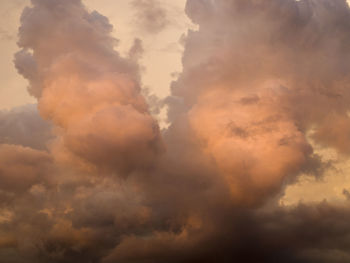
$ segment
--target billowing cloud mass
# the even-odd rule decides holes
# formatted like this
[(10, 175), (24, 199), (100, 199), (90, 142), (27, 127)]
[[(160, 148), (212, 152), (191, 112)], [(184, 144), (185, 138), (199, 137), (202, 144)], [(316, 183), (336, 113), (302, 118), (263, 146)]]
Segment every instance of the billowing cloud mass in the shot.
[[(115, 49), (117, 40), (111, 37), (112, 26), (107, 18), (95, 11), (89, 12), (79, 0), (32, 0), (32, 5), (22, 12), (18, 43), (21, 49), (15, 56), (16, 69), (29, 81), (28, 92), (38, 99), (38, 112), (46, 122), (37, 120), (38, 114), (15, 110), (0, 114), (0, 262), (33, 262), (158, 263), (229, 262), (344, 263), (350, 261), (350, 215), (349, 200), (335, 204), (328, 202), (282, 206), (279, 201), (286, 187), (302, 174), (319, 178), (330, 166), (314, 150), (315, 145), (332, 149), (345, 157), (349, 155), (350, 55), (350, 10), (345, 0), (187, 0), (186, 13), (198, 27), (197, 31), (190, 30), (184, 40), (183, 71), (171, 87), (171, 94), (167, 99), (169, 127), (161, 131), (142, 94), (138, 60), (142, 52), (142, 42), (137, 38), (127, 57), (122, 57)], [(148, 7), (156, 18), (164, 16), (156, 8)], [(348, 191), (343, 189), (338, 193), (348, 196)]]
[(107, 18), (96, 12), (88, 13), (79, 1), (40, 1), (33, 1), (33, 7), (24, 10), (21, 19), (19, 46), (24, 48), (16, 54), (15, 61), (18, 70), (30, 83), (29, 91), (38, 99), (38, 107), (41, 114), (44, 118), (52, 121), (57, 127), (58, 140), (53, 146), (53, 150), (60, 158), (69, 159), (76, 157), (96, 167), (110, 168), (120, 171), (130, 171), (138, 167), (148, 167), (161, 149), (158, 126), (148, 112), (146, 103), (140, 94), (138, 66), (134, 61), (122, 58), (113, 48), (117, 41), (109, 35), (112, 29)]

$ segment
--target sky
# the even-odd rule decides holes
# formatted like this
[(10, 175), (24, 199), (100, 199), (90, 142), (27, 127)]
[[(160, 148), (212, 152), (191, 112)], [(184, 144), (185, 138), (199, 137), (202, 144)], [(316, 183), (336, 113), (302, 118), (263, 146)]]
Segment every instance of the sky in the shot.
[(345, 263), (350, 261), (350, 114), (350, 8), (345, 0), (110, 0), (1, 0), (0, 5), (0, 157), (0, 263), (69, 263), (73, 262), (118, 263), (213, 263), (224, 262)]

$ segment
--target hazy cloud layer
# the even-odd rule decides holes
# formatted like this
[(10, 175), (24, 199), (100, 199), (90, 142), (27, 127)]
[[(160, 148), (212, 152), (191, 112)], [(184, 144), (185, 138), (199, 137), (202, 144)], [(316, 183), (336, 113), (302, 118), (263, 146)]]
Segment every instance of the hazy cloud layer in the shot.
[(130, 2), (135, 11), (135, 16), (134, 20), (137, 26), (145, 32), (153, 34), (158, 33), (165, 29), (169, 24), (170, 22), (166, 8), (162, 6), (161, 2), (157, 0), (134, 0)]
[[(29, 81), (28, 91), (37, 98), (39, 112), (53, 127), (39, 120), (35, 110), (25, 108), (4, 113), (0, 117), (1, 136), (0, 155), (0, 262), (99, 262), (103, 263), (122, 262), (184, 262), (289, 262), (293, 263), (334, 262), (344, 263), (349, 261), (350, 211), (348, 201), (334, 206), (328, 202), (290, 207), (279, 206), (278, 202), (286, 186), (303, 173), (318, 177), (329, 165), (316, 155), (308, 139), (309, 134), (318, 144), (332, 148), (346, 156), (349, 152), (348, 127), (350, 51), (350, 12), (345, 0), (187, 0), (186, 13), (200, 28), (196, 31), (189, 31), (184, 42), (183, 71), (172, 85), (172, 95), (166, 99), (170, 127), (161, 133), (141, 92), (138, 60), (143, 50), (141, 41), (136, 39), (128, 58), (121, 57), (114, 49), (116, 41), (110, 35), (112, 28), (107, 18), (94, 11), (89, 13), (79, 0), (32, 0), (32, 5), (23, 11), (19, 33), (20, 50), (15, 56), (16, 69)], [(133, 2), (157, 18), (164, 19), (163, 15), (152, 1)], [(28, 133), (16, 131), (21, 122)], [(54, 139), (43, 136), (50, 130)]]
[(25, 105), (27, 106), (18, 107), (8, 111), (0, 111), (0, 142), (3, 143), (20, 145), (37, 149), (45, 149), (49, 140), (53, 138), (51, 131), (51, 127), (50, 123), (44, 121), (40, 116), (37, 110), (36, 105)]

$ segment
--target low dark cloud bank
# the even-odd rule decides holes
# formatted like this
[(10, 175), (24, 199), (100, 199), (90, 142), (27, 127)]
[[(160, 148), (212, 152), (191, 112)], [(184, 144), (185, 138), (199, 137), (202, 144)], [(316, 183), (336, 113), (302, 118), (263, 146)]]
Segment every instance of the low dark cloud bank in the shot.
[[(350, 10), (345, 0), (187, 0), (186, 13), (200, 29), (187, 32), (183, 57), (183, 71), (173, 85), (168, 99), (170, 128), (161, 132), (141, 92), (140, 69), (135, 56), (123, 57), (113, 48), (118, 41), (110, 35), (113, 29), (107, 18), (96, 12), (88, 12), (80, 0), (32, 0), (32, 5), (22, 12), (18, 43), (21, 49), (15, 56), (16, 69), (29, 81), (28, 91), (38, 99), (38, 112), (31, 106), (0, 113), (0, 262), (73, 263), (79, 262), (104, 263), (166, 263), (224, 262), (345, 263), (350, 261), (350, 210), (348, 201), (337, 205), (324, 202), (317, 204), (301, 204), (291, 207), (279, 206), (278, 201), (287, 185), (303, 173), (318, 177), (326, 166), (315, 153), (307, 137), (308, 133), (317, 144), (334, 149), (344, 156), (349, 155), (350, 55)], [(138, 40), (131, 50), (143, 50)], [(159, 8), (151, 14), (158, 16)]]

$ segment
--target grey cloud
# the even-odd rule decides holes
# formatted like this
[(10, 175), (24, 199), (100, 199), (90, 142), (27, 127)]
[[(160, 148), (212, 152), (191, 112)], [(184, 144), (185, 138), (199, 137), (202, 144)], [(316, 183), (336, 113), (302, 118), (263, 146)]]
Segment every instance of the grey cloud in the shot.
[(153, 34), (158, 33), (165, 29), (170, 23), (170, 22), (166, 8), (164, 8), (161, 2), (157, 0), (131, 0), (131, 5), (135, 10), (135, 21), (138, 26), (145, 32)]
[(15, 144), (33, 148), (36, 149), (46, 149), (48, 141), (53, 138), (51, 131), (51, 127), (50, 123), (43, 120), (40, 116), (37, 110), (37, 105), (33, 104), (15, 108), (8, 111), (0, 111), (0, 143)]

